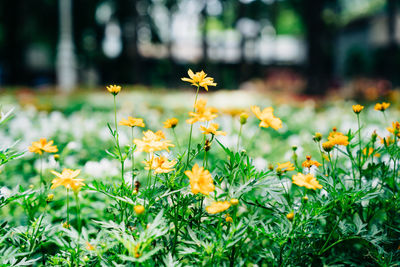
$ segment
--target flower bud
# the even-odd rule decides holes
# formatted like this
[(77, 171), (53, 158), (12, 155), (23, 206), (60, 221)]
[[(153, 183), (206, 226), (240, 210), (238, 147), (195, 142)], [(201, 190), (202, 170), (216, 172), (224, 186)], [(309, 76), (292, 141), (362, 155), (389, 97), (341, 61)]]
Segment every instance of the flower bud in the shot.
[(241, 112), (239, 119), (240, 117), (240, 124), (244, 125), (245, 124), (247, 123), (247, 120), (249, 116), (247, 113), (243, 112), (242, 114)]

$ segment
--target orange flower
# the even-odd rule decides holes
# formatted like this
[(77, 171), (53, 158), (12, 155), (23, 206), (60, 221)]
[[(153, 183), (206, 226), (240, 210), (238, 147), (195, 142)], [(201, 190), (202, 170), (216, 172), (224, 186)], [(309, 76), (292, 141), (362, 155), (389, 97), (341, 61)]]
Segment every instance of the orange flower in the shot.
[(199, 167), (198, 164), (195, 164), (190, 172), (190, 170), (185, 171), (185, 175), (189, 177), (190, 184), (192, 193), (195, 194), (201, 193), (205, 195), (209, 195), (209, 193), (215, 190), (215, 186), (214, 186), (212, 177), (209, 171), (204, 169), (203, 167)]
[(318, 162), (314, 160), (311, 160), (311, 156), (306, 156), (306, 162), (305, 160), (302, 164), (303, 167), (307, 168), (311, 168), (311, 166), (315, 166), (318, 167), (323, 165)]
[(61, 174), (55, 171), (51, 171), (56, 177), (57, 178), (53, 179), (51, 189), (54, 189), (60, 186), (63, 186), (68, 189), (72, 189), (75, 193), (79, 192), (79, 191), (83, 185), (86, 185), (83, 183), (84, 179), (74, 179), (80, 174), (80, 170), (78, 170), (64, 169)]
[(209, 206), (206, 207), (207, 212), (210, 214), (216, 214), (222, 212), (226, 210), (231, 206), (230, 202), (226, 201), (220, 202), (222, 201), (217, 201), (219, 202), (214, 202)]
[(388, 127), (387, 130), (394, 135), (397, 135), (395, 136), (400, 137), (400, 124), (397, 120), (396, 122), (392, 122), (392, 127)]
[(271, 127), (276, 130), (282, 128), (282, 121), (278, 118), (273, 115), (274, 108), (270, 107), (264, 108), (262, 112), (258, 106), (252, 106), (251, 109), (252, 111), (261, 122), (260, 121), (259, 127), (263, 127), (266, 128)]
[(143, 214), (145, 211), (145, 209), (143, 205), (135, 205), (134, 208), (134, 210), (137, 215)]
[(219, 127), (219, 124), (215, 123), (211, 123), (210, 127), (207, 128), (203, 126), (200, 126), (201, 131), (203, 131), (203, 134), (222, 135), (224, 135), (224, 137), (227, 133), (223, 131), (217, 131)]
[(143, 121), (143, 119), (139, 118), (134, 118), (129, 116), (128, 119), (122, 119), (119, 123), (119, 125), (131, 127), (136, 127), (134, 126), (141, 127), (145, 127), (145, 125)]
[(322, 185), (320, 185), (317, 179), (311, 174), (307, 174), (305, 175), (301, 173), (296, 174), (298, 175), (293, 175), (292, 178), (293, 183), (299, 186), (304, 187), (315, 190), (318, 189), (322, 189)]
[(176, 118), (173, 118), (169, 119), (162, 123), (164, 124), (164, 128), (175, 128), (178, 123), (178, 119)]
[(95, 250), (95, 246), (91, 245), (90, 243), (86, 241), (86, 249), (90, 251), (91, 251)]
[(385, 111), (390, 105), (390, 103), (384, 102), (380, 103), (376, 103), (374, 109), (378, 111)]
[(164, 134), (161, 130), (155, 133), (150, 130), (143, 132), (143, 136), (144, 135), (142, 139), (134, 139), (134, 143), (135, 143), (138, 149), (138, 151), (143, 151), (148, 153), (156, 151), (165, 150), (169, 151), (169, 147), (174, 147), (174, 145), (170, 143), (172, 141), (166, 140), (162, 140), (166, 138)]
[(359, 114), (364, 108), (364, 106), (357, 104), (358, 105), (354, 105), (352, 106), (354, 113)]
[(48, 143), (46, 139), (47, 138), (42, 138), (38, 141), (34, 142), (32, 142), (32, 146), (31, 146), (28, 148), (30, 152), (36, 153), (40, 155), (42, 155), (43, 152), (54, 153), (58, 152), (57, 146), (53, 145), (54, 141), (52, 140), (51, 139)]
[(349, 144), (347, 136), (343, 135), (343, 133), (337, 131), (336, 127), (334, 127), (332, 132), (330, 133), (328, 137), (328, 141), (329, 141), (334, 145), (341, 145), (346, 146)]
[(190, 83), (194, 86), (199, 87), (203, 87), (207, 92), (208, 90), (208, 86), (215, 86), (218, 84), (214, 83), (214, 79), (210, 77), (206, 77), (207, 75), (203, 70), (200, 72), (196, 72), (195, 75), (191, 69), (189, 69), (188, 72), (188, 74), (190, 78), (181, 78), (182, 81), (185, 81)]

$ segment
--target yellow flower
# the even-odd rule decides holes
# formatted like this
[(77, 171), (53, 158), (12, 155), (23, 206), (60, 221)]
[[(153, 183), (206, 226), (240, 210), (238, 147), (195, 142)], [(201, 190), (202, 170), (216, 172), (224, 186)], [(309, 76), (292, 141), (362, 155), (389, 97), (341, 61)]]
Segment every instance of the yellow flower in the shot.
[(146, 165), (145, 169), (147, 170), (151, 169), (155, 171), (153, 172), (156, 174), (162, 173), (166, 173), (170, 172), (174, 170), (173, 166), (178, 162), (174, 160), (173, 161), (169, 161), (165, 156), (158, 156), (160, 157), (156, 157), (149, 161), (144, 161), (145, 165)]
[(394, 139), (390, 136), (388, 136), (384, 138), (383, 138), (379, 136), (377, 137), (380, 139), (380, 143), (382, 144), (386, 144), (388, 146), (394, 143)]
[(203, 122), (208, 121), (210, 121), (214, 119), (219, 116), (215, 113), (219, 111), (215, 108), (211, 107), (206, 107), (207, 102), (208, 101), (204, 99), (201, 99), (197, 100), (194, 106), (195, 110), (195, 112), (189, 112), (189, 116), (193, 117), (185, 121), (189, 124), (192, 124), (199, 121)]
[(86, 185), (83, 183), (84, 179), (74, 179), (80, 174), (80, 170), (78, 170), (64, 169), (61, 174), (55, 171), (51, 171), (56, 177), (57, 178), (53, 179), (51, 189), (58, 188), (56, 187), (63, 186), (68, 189), (72, 189), (75, 193), (79, 192), (79, 191), (83, 185)]
[(119, 125), (131, 127), (136, 127), (134, 126), (141, 127), (145, 127), (145, 125), (142, 118), (134, 118), (129, 116), (128, 119), (122, 119), (119, 123)]
[(205, 195), (207, 195), (211, 192), (215, 190), (215, 186), (214, 186), (212, 177), (209, 171), (204, 169), (203, 167), (199, 167), (198, 164), (195, 164), (190, 172), (190, 170), (185, 171), (185, 175), (189, 177), (190, 184), (192, 193), (195, 194), (201, 193)]
[(121, 86), (114, 85), (110, 85), (106, 87), (109, 92), (115, 96), (116, 95), (121, 91)]
[(95, 246), (91, 245), (90, 243), (86, 241), (86, 249), (90, 251), (91, 251), (95, 250)]
[(321, 141), (322, 137), (322, 134), (318, 132), (317, 131), (313, 137), (313, 140), (317, 142)]
[(61, 224), (63, 228), (69, 229), (71, 226), (68, 222), (64, 222)]
[[(370, 156), (373, 152), (374, 150), (371, 146), (368, 150), (368, 156)], [(367, 156), (367, 148), (364, 148), (362, 151), (363, 155)]]
[(385, 111), (390, 105), (390, 103), (384, 102), (380, 103), (376, 103), (374, 109), (378, 111)]
[(164, 128), (174, 128), (176, 127), (178, 123), (178, 119), (176, 118), (173, 118), (169, 119), (162, 123), (164, 124)]
[(196, 72), (195, 75), (191, 69), (189, 69), (188, 72), (189, 78), (183, 77), (185, 78), (181, 78), (182, 81), (185, 81), (190, 83), (194, 86), (199, 87), (203, 87), (207, 92), (208, 90), (208, 86), (215, 86), (218, 84), (214, 83), (214, 79), (210, 77), (206, 77), (207, 75), (203, 70), (200, 72)]
[(277, 163), (278, 166), (277, 167), (276, 171), (279, 173), (288, 171), (292, 171), (295, 170), (295, 166), (289, 161), (288, 162), (282, 163)]
[(233, 221), (232, 217), (228, 214), (226, 214), (226, 220), (225, 218), (226, 222), (232, 223)]
[(323, 165), (318, 162), (314, 160), (311, 160), (311, 156), (306, 156), (306, 162), (305, 160), (302, 164), (303, 167), (307, 168), (311, 168), (311, 166), (315, 166), (318, 167)]
[(51, 202), (54, 198), (54, 194), (48, 194), (47, 199), (46, 197), (46, 202)]
[(330, 133), (328, 137), (328, 141), (329, 141), (334, 145), (341, 145), (346, 146), (349, 144), (348, 139), (348, 137), (344, 135), (340, 132), (337, 132), (336, 127), (334, 127), (332, 132)]
[(264, 108), (262, 112), (258, 106), (251, 106), (252, 111), (261, 122), (260, 121), (259, 127), (263, 127), (266, 128), (271, 127), (276, 130), (282, 128), (282, 121), (278, 118), (273, 115), (274, 108), (270, 107)]
[(394, 135), (397, 135), (395, 136), (400, 137), (400, 124), (397, 120), (396, 122), (392, 122), (392, 127), (388, 127), (387, 130)]
[(292, 221), (294, 218), (294, 212), (291, 212), (286, 215), (286, 216), (289, 221)]
[(322, 185), (320, 185), (317, 179), (311, 174), (307, 174), (305, 175), (301, 173), (296, 174), (298, 175), (293, 175), (292, 178), (293, 183), (299, 186), (304, 187), (315, 190), (318, 189), (322, 189)]
[(323, 143), (322, 144), (322, 149), (323, 147), (324, 151), (329, 152), (332, 150), (335, 145), (336, 144), (330, 141), (328, 141)]
[(34, 142), (32, 142), (32, 146), (31, 146), (28, 148), (30, 152), (36, 153), (40, 155), (42, 155), (43, 152), (54, 153), (58, 152), (57, 146), (53, 145), (54, 141), (52, 140), (51, 139), (48, 143), (46, 139), (47, 138), (42, 138), (38, 141)]
[(243, 125), (247, 123), (247, 120), (249, 116), (246, 112), (242, 112), (239, 117), (240, 123), (241, 124)]
[(358, 105), (354, 105), (352, 106), (354, 113), (359, 114), (364, 108), (364, 106), (357, 104)]
[(145, 209), (143, 205), (135, 205), (134, 208), (134, 210), (137, 215), (143, 214), (145, 211)]
[(228, 201), (222, 201), (224, 202), (218, 201), (217, 202), (213, 202), (211, 205), (206, 207), (207, 212), (210, 214), (216, 214), (224, 211), (228, 209), (231, 205)]
[(217, 131), (219, 127), (219, 124), (215, 123), (211, 123), (210, 127), (209, 128), (203, 127), (205, 126), (200, 126), (200, 128), (204, 135), (205, 134), (220, 135), (224, 135), (224, 137), (227, 133), (223, 131)]
[(235, 205), (233, 206), (238, 205), (239, 201), (238, 199), (234, 198), (230, 200), (231, 205)]
[(174, 145), (170, 143), (172, 141), (166, 140), (162, 140), (166, 138), (164, 134), (161, 130), (155, 133), (150, 130), (143, 132), (143, 136), (144, 135), (142, 139), (134, 139), (134, 145), (135, 143), (139, 151), (143, 151), (148, 153), (156, 151), (165, 150), (169, 151), (169, 147), (174, 147)]

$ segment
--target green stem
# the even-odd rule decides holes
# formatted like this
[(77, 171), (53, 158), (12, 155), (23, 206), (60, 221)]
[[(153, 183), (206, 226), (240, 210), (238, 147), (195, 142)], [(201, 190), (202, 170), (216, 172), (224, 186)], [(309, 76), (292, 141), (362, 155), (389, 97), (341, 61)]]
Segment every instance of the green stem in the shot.
[[(190, 154), (191, 142), (192, 136), (193, 124), (191, 124), (190, 132), (189, 137), (188, 150), (187, 157), (187, 161), (186, 166), (190, 165), (189, 164)], [(197, 86), (197, 89), (194, 103), (193, 108), (193, 112), (195, 112), (195, 104), (196, 104), (199, 91), (199, 86)]]
[(80, 204), (79, 200), (78, 193), (74, 193), (76, 202), (76, 208), (77, 224), (77, 228), (80, 235), (81, 232), (81, 226), (80, 209)]
[(67, 225), (69, 225), (69, 188), (66, 189), (67, 193), (67, 198), (66, 202), (67, 208)]
[(119, 137), (117, 119), (117, 112), (116, 99), (116, 95), (114, 95), (114, 112), (115, 130), (116, 128), (115, 135), (117, 148), (119, 153), (119, 157), (121, 164), (121, 174), (122, 186), (124, 183), (124, 161), (122, 155), (121, 148), (120, 150)]
[(134, 167), (135, 164), (134, 159), (134, 154), (133, 137), (133, 127), (131, 127), (131, 140), (132, 138), (131, 143), (132, 141), (131, 146), (131, 153), (132, 169), (132, 183), (131, 185), (133, 189), (134, 183), (134, 176), (135, 178)]
[(237, 152), (239, 152), (239, 147), (240, 141), (242, 130), (242, 128), (243, 124), (240, 124), (240, 128), (237, 142)]
[(359, 182), (360, 187), (361, 187), (362, 171), (361, 161), (362, 147), (361, 132), (361, 128), (360, 123), (359, 114), (357, 114), (358, 128), (359, 145), (358, 161), (359, 175), (360, 173)]
[(178, 150), (181, 151), (181, 149), (178, 138), (177, 137), (176, 133), (174, 128), (172, 128), (173, 133), (178, 147)]

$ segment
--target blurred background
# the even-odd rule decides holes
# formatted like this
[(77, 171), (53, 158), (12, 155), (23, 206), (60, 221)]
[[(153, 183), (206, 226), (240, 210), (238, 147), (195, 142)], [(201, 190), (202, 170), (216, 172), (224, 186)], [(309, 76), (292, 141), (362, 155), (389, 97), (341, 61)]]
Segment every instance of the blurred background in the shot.
[(189, 67), (196, 71), (203, 69), (218, 81), (218, 88), (227, 89), (251, 88), (267, 91), (286, 91), (311, 95), (339, 92), (343, 95), (381, 95), (400, 85), (400, 66), (400, 21), (398, 0), (88, 0), (82, 1), (70, 0), (0, 1), (0, 91), (6, 88), (31, 88), (35, 90), (55, 90), (70, 92), (77, 88), (98, 88), (111, 83), (173, 88), (188, 88), (180, 81)]

